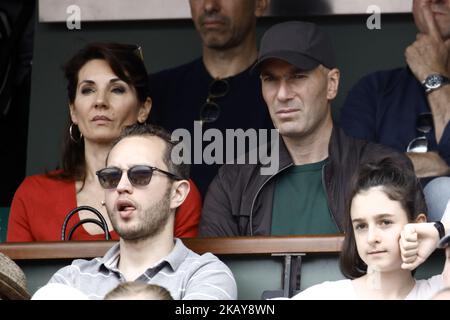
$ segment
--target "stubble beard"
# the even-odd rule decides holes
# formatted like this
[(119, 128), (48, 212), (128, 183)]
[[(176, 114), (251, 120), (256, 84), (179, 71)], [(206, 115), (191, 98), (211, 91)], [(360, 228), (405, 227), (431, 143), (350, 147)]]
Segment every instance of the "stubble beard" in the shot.
[(214, 30), (208, 30), (202, 27), (202, 23), (206, 17), (205, 15), (200, 17), (199, 24), (199, 32), (201, 36), (202, 40), (203, 46), (209, 49), (219, 51), (225, 51), (237, 47), (244, 41), (245, 33), (242, 29), (241, 31), (233, 29), (231, 20), (227, 17), (223, 16), (217, 17), (223, 24), (220, 29)]
[(111, 219), (112, 225), (121, 238), (128, 241), (142, 241), (156, 236), (163, 231), (172, 213), (170, 206), (170, 188), (168, 188), (161, 200), (154, 204), (143, 212), (141, 214), (138, 218), (139, 220), (137, 225), (132, 227), (122, 226), (118, 223), (116, 219)]

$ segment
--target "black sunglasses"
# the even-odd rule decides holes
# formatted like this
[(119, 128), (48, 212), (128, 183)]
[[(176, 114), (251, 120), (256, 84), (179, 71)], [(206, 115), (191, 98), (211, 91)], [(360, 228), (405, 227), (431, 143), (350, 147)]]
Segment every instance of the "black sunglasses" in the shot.
[(425, 113), (421, 113), (418, 117), (416, 123), (416, 130), (422, 134), (412, 140), (411, 140), (407, 147), (407, 152), (423, 153), (428, 151), (428, 140), (426, 134), (430, 132), (433, 128), (433, 120), (432, 115), (429, 111)]
[[(133, 186), (137, 186), (141, 187), (149, 184), (152, 178), (153, 172), (156, 171), (160, 172), (164, 174), (170, 178), (176, 180), (182, 180), (182, 178), (176, 175), (158, 168), (145, 165), (135, 165), (127, 170), (127, 175), (130, 182)], [(115, 189), (118, 185), (121, 179), (124, 170), (116, 167), (107, 167), (96, 172), (96, 174), (102, 187), (105, 189)]]
[(225, 79), (216, 79), (210, 84), (207, 98), (205, 103), (202, 107), (200, 111), (200, 121), (203, 123), (209, 123), (213, 122), (217, 120), (220, 114), (220, 107), (217, 103), (212, 100), (218, 98), (225, 96), (229, 90), (229, 82)]

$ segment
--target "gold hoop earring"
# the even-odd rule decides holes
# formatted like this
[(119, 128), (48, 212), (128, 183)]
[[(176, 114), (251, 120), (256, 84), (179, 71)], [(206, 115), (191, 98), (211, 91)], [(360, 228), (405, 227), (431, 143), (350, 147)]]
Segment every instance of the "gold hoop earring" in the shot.
[(73, 136), (73, 129), (74, 123), (72, 123), (69, 128), (69, 134), (70, 138), (73, 142), (78, 143), (82, 140), (83, 136), (83, 135), (80, 131), (80, 135), (77, 141)]

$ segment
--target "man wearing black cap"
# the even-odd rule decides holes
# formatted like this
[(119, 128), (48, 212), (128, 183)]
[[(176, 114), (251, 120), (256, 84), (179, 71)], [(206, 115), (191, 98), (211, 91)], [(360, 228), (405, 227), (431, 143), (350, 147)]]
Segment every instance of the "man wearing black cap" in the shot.
[[(200, 236), (233, 236), (323, 234), (337, 233), (343, 231), (343, 223), (352, 175), (362, 162), (373, 161), (393, 152), (387, 148), (348, 137), (332, 123), (331, 102), (337, 95), (340, 75), (336, 65), (330, 40), (317, 26), (311, 23), (293, 21), (275, 25), (264, 34), (254, 72), (259, 71), (262, 85), (262, 93), (275, 127), (279, 130), (281, 137), (279, 145), (279, 170), (271, 175), (261, 175), (262, 164), (224, 165), (212, 183), (205, 200), (200, 227)], [(409, 160), (403, 155), (396, 153), (407, 166), (412, 166)]]

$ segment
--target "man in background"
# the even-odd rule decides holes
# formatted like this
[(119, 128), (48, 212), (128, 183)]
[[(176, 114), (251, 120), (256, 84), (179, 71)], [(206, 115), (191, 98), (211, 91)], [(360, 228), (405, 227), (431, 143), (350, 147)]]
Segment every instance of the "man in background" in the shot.
[(416, 174), (425, 186), (424, 191), (428, 209), (428, 219), (434, 221), (439, 220), (450, 197), (450, 127), (450, 79), (450, 0), (414, 0), (412, 10), (415, 23), (419, 31), (416, 39), (405, 51), (406, 67), (391, 70), (375, 72), (364, 77), (351, 89), (341, 111), (340, 124), (348, 135), (386, 145), (406, 154), (413, 162)]
[[(180, 128), (187, 129), (191, 135), (193, 141), (195, 120), (202, 133), (208, 129), (218, 129), (225, 136), (225, 129), (259, 129), (272, 128), (272, 124), (263, 99), (258, 75), (249, 72), (250, 67), (255, 63), (257, 56), (256, 31), (256, 19), (262, 16), (268, 5), (269, 0), (189, 0), (193, 22), (202, 42), (202, 56), (186, 64), (150, 75), (150, 95), (153, 101), (153, 108), (149, 121), (161, 126), (170, 131)], [(192, 167), (192, 178), (204, 196), (221, 163), (205, 164), (202, 158), (201, 163), (194, 163)], [(194, 158), (194, 151), (191, 151), (191, 162)], [(226, 162), (225, 147), (223, 153)]]

